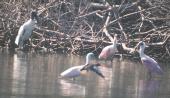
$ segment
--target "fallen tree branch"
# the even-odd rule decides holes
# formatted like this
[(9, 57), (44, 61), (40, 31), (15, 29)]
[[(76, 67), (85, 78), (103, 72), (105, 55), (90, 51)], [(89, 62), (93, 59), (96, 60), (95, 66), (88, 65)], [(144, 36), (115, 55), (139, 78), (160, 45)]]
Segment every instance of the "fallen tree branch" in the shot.
[(102, 30), (105, 34), (110, 40), (112, 42), (114, 42), (114, 39), (113, 38), (109, 33), (107, 29), (107, 26), (110, 20), (111, 16), (110, 14), (112, 13), (109, 12), (106, 20), (103, 27), (103, 30)]
[(110, 22), (108, 25), (109, 26), (114, 23), (121, 19), (125, 18), (126, 17), (140, 13), (146, 11), (160, 7), (158, 6), (154, 7), (156, 6), (149, 8), (148, 9), (144, 9), (139, 11), (130, 13), (120, 17)]
[(162, 42), (152, 43), (148, 44), (151, 46), (164, 46), (167, 42), (170, 37), (170, 35), (168, 35), (166, 39)]
[[(65, 37), (70, 38), (70, 35), (56, 31), (52, 30), (45, 29), (43, 28), (36, 27), (36, 29), (44, 32), (48, 32), (57, 34)], [(41, 35), (40, 33), (39, 35)]]

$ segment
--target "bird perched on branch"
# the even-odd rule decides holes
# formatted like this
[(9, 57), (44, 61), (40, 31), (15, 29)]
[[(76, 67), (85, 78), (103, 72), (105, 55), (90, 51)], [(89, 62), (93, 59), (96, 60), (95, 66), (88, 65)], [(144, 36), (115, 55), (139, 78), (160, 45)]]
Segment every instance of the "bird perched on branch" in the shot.
[(22, 25), (19, 29), (18, 34), (15, 40), (15, 44), (19, 46), (20, 49), (22, 49), (26, 46), (24, 44), (25, 42), (25, 41), (29, 40), (30, 37), (34, 28), (36, 23), (38, 22), (38, 18), (37, 13), (36, 11), (32, 11), (31, 14), (30, 19)]
[(110, 62), (112, 62), (114, 54), (117, 52), (117, 34), (115, 34), (114, 37), (112, 45), (107, 46), (102, 49), (101, 53), (100, 53), (98, 58), (100, 59), (104, 59), (107, 60), (108, 59), (112, 61)]
[(92, 53), (88, 53), (86, 57), (86, 64), (85, 65), (75, 66), (70, 68), (66, 70), (60, 74), (60, 78), (71, 78), (76, 79), (74, 78), (80, 76), (84, 74), (83, 72), (85, 69), (88, 73), (89, 70), (94, 72), (103, 78), (104, 78), (104, 76), (98, 68), (99, 65), (100, 67), (100, 64), (96, 63), (98, 64), (91, 64), (90, 61), (91, 60), (94, 58), (94, 54)]
[(152, 74), (156, 74), (160, 75), (163, 74), (163, 71), (157, 62), (152, 58), (148, 56), (144, 53), (145, 47), (149, 47), (142, 41), (140, 41), (137, 46), (140, 47), (139, 52), (140, 57), (142, 62), (145, 67), (146, 68), (147, 68), (149, 74), (149, 78), (153, 77), (152, 76)]

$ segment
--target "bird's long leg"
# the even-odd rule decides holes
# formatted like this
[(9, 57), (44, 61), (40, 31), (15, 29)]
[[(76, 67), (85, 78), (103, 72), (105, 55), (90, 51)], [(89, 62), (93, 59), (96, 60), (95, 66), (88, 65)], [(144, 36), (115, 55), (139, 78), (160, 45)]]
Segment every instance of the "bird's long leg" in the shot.
[(29, 42), (31, 49), (32, 47), (32, 38), (29, 38)]
[(71, 79), (74, 81), (77, 79), (74, 77)]
[(112, 70), (113, 73), (113, 57), (111, 58), (111, 62), (110, 66)]
[(147, 79), (151, 80), (150, 79), (152, 78), (152, 74), (149, 70), (148, 72)]
[(113, 58), (111, 58), (111, 64), (113, 64)]
[(27, 51), (28, 49), (28, 43), (29, 41), (28, 40), (24, 40), (23, 45), (23, 50)]
[(105, 65), (107, 62), (107, 60), (105, 60)]
[(27, 47), (31, 46), (31, 39), (30, 37), (27, 41), (26, 39), (26, 43)]
[(26, 39), (24, 45), (25, 43), (25, 48), (24, 46), (25, 50), (30, 50), (31, 48), (29, 47), (32, 47), (31, 40), (31, 39), (30, 37), (27, 41)]
[(23, 50), (24, 40), (22, 39), (21, 38), (18, 44), (19, 48), (19, 50)]
[(110, 61), (111, 59), (111, 64), (113, 64), (113, 60), (114, 56), (111, 56)]
[(120, 60), (123, 60), (123, 54), (120, 54)]

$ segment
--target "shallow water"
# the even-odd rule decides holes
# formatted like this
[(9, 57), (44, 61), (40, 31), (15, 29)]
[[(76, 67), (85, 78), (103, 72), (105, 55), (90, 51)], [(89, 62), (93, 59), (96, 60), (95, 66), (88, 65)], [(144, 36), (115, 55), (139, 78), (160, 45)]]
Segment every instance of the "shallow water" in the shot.
[(114, 59), (112, 64), (109, 62), (100, 61), (104, 67), (100, 67), (101, 71), (102, 71), (106, 78), (107, 79), (102, 79), (92, 72), (91, 72), (84, 76), (78, 77), (75, 81), (66, 79), (58, 79), (59, 74), (68, 68), (72, 66), (80, 65), (85, 63), (85, 57), (83, 56), (66, 55), (60, 54), (44, 54), (26, 53), (20, 52), (13, 54), (6, 52), (1, 52), (0, 55), (0, 98), (170, 98), (170, 66), (167, 64), (160, 64), (164, 71), (164, 75), (160, 77), (161, 76), (156, 76), (150, 80), (147, 79), (147, 73), (145, 68), (140, 62), (125, 60)]

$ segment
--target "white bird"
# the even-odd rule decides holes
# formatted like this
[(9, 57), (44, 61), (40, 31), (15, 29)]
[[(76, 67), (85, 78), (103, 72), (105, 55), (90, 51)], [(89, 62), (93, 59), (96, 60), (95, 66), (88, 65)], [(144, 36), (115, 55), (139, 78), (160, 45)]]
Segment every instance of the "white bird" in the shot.
[(100, 54), (98, 58), (101, 59), (106, 59), (104, 60), (110, 59), (111, 61), (112, 62), (114, 54), (115, 54), (116, 51), (117, 53), (117, 34), (115, 34), (114, 37), (113, 44), (108, 46), (104, 47)]
[(20, 49), (23, 49), (24, 47), (24, 42), (29, 39), (32, 33), (33, 28), (34, 29), (36, 22), (37, 24), (38, 19), (37, 12), (36, 11), (32, 11), (31, 14), (31, 16), (29, 20), (22, 25), (19, 29), (18, 34), (15, 40), (15, 44), (19, 46)]
[(70, 68), (66, 70), (60, 74), (60, 78), (73, 78), (74, 79), (76, 77), (83, 75), (83, 72), (81, 71), (86, 70), (88, 71), (89, 70), (94, 72), (100, 76), (104, 78), (104, 76), (98, 68), (99, 65), (100, 67), (100, 64), (91, 64), (90, 61), (91, 60), (94, 58), (94, 54), (92, 53), (88, 53), (86, 57), (86, 61), (85, 65), (75, 66)]
[(145, 43), (142, 41), (140, 41), (138, 45), (140, 47), (139, 52), (140, 57), (142, 62), (145, 67), (146, 68), (147, 68), (149, 75), (150, 79), (152, 76), (152, 74), (156, 73), (154, 74), (159, 74), (159, 75), (163, 74), (163, 71), (157, 62), (152, 58), (148, 56), (144, 53), (145, 47), (147, 47)]

